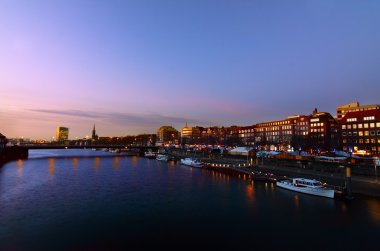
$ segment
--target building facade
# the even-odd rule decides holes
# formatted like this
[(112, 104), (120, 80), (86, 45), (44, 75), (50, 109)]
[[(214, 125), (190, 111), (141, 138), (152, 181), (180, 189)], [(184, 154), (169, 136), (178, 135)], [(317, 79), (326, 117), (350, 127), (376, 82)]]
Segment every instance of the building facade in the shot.
[(202, 127), (197, 126), (193, 127), (189, 127), (186, 123), (186, 126), (181, 129), (181, 143), (183, 144), (187, 144), (200, 143), (202, 135), (202, 131), (205, 129)]
[(295, 127), (299, 116), (292, 116), (282, 120), (267, 122), (256, 124), (255, 131), (255, 144), (259, 149), (268, 150), (287, 150), (291, 148), (293, 144), (293, 141), (295, 133)]
[(338, 130), (339, 128), (338, 123), (335, 119), (330, 113), (324, 112), (319, 112), (315, 109), (313, 113), (310, 118), (310, 127), (309, 138), (310, 150), (314, 153), (320, 153), (320, 151), (329, 151), (338, 148), (339, 144), (338, 137)]
[(367, 105), (361, 106), (359, 102), (353, 102), (348, 104), (340, 106), (336, 108), (337, 112), (337, 120), (341, 120), (345, 115), (346, 113), (351, 112), (363, 111), (372, 110), (380, 110), (380, 105), (376, 104), (371, 105)]
[(157, 142), (163, 144), (178, 144), (179, 133), (176, 129), (171, 126), (161, 126), (157, 131), (156, 135), (157, 137)]
[(340, 129), (341, 133), (340, 139), (340, 143), (342, 150), (348, 152), (370, 154), (378, 156), (380, 155), (380, 109), (373, 109), (369, 110), (352, 112), (348, 112), (339, 122)]
[(56, 130), (56, 141), (58, 142), (62, 142), (66, 140), (68, 140), (69, 132), (69, 128), (65, 127), (57, 127)]
[(256, 125), (252, 125), (250, 126), (246, 126), (240, 127), (236, 129), (238, 134), (239, 142), (244, 145), (249, 146), (253, 146), (255, 143), (255, 131)]

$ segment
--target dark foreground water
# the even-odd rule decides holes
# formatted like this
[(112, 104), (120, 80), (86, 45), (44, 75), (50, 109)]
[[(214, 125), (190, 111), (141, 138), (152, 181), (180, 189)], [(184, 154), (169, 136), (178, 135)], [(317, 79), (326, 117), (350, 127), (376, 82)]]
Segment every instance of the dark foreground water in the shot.
[[(292, 250), (380, 250), (380, 200), (371, 198), (357, 198), (352, 201), (334, 200), (296, 193), (278, 188), (269, 183), (257, 182), (253, 183), (206, 170), (191, 168), (170, 162), (166, 163), (135, 157), (110, 157), (105, 153), (88, 150), (31, 151), (31, 158), (41, 156), (47, 157), (9, 163), (0, 169), (0, 250), (151, 250), (163, 247), (180, 250), (187, 249), (197, 250), (210, 249), (240, 249), (261, 250), (265, 249)], [(89, 156), (95, 154), (105, 155), (101, 157)], [(85, 155), (88, 157), (69, 157)]]

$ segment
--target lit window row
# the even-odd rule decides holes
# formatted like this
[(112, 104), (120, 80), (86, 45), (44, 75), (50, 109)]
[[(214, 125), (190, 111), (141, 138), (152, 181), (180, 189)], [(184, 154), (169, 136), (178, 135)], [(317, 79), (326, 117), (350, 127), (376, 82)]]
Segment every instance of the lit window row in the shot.
[(363, 128), (375, 128), (375, 124), (377, 128), (380, 128), (380, 122), (376, 122), (378, 123), (370, 123), (358, 124), (346, 125), (342, 125), (342, 129), (351, 129), (351, 128), (353, 129), (360, 128), (358, 129)]
[(365, 121), (370, 120), (375, 120), (375, 116), (366, 116), (368, 117), (364, 117), (364, 119)]
[(323, 126), (325, 124), (322, 122), (320, 123), (311, 123), (311, 127)]
[(357, 120), (357, 118), (349, 118), (348, 117), (347, 122), (356, 122)]
[(357, 136), (355, 135), (362, 136), (373, 136), (377, 135), (380, 136), (380, 130), (376, 131), (378, 132), (372, 131), (361, 131), (355, 132), (357, 131), (350, 133), (352, 132), (342, 132), (342, 136)]

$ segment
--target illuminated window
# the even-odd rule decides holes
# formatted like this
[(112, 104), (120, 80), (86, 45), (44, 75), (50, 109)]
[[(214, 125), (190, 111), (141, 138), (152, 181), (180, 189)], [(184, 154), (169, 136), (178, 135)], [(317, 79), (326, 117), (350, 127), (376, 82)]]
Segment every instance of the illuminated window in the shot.
[(364, 128), (368, 128), (368, 124), (366, 122), (364, 125)]
[(376, 143), (376, 139), (373, 139), (372, 137), (371, 142), (372, 144)]
[(357, 121), (357, 118), (349, 118), (348, 117), (347, 122), (353, 122)]
[(369, 136), (369, 131), (365, 131), (364, 134), (364, 136)]
[(367, 116), (369, 117), (364, 117), (364, 119), (365, 121), (370, 120), (375, 120), (375, 117), (373, 116)]
[(377, 122), (376, 125), (376, 127), (380, 128), (380, 122)]
[(355, 125), (354, 123), (352, 126), (353, 129), (356, 129), (357, 127), (356, 123)]
[(363, 143), (363, 139), (359, 139), (359, 143), (363, 144), (361, 143)]
[(351, 125), (347, 125), (347, 129), (351, 129)]
[(365, 143), (369, 144), (368, 143), (370, 142), (369, 139), (365, 139)]
[(344, 139), (342, 140), (343, 144), (347, 143), (347, 141), (348, 140)]
[(346, 125), (342, 125), (342, 129), (346, 129)]
[(370, 123), (370, 128), (374, 128), (375, 127), (375, 123)]
[(362, 128), (362, 124), (358, 124), (358, 128)]
[(363, 131), (359, 131), (358, 134), (359, 136), (363, 136)]

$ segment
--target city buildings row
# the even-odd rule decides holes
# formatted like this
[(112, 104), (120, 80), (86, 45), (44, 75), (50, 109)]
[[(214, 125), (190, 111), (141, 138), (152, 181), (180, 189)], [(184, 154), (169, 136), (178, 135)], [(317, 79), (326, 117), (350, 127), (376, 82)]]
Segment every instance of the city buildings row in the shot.
[[(348, 152), (376, 155), (380, 157), (380, 105), (369, 105), (361, 106), (357, 101), (336, 108), (337, 114), (333, 116), (327, 112), (319, 112), (316, 108), (310, 115), (302, 115), (290, 116), (282, 120), (270, 121), (247, 126), (234, 126), (226, 127), (214, 126), (210, 127), (190, 126), (186, 125), (179, 131), (171, 126), (163, 126), (159, 128), (156, 134), (143, 134), (135, 136), (115, 137), (98, 137), (94, 125), (91, 138), (79, 139), (77, 143), (89, 144), (129, 144), (149, 146), (149, 145), (194, 144), (237, 146), (251, 146), (258, 150), (290, 150), (307, 151), (313, 153), (318, 153), (324, 151), (342, 150)], [(56, 130), (56, 139), (52, 141), (69, 144), (74, 143), (68, 141), (69, 128), (59, 126)], [(5, 147), (6, 142), (16, 144), (11, 140), (0, 134), (0, 150)]]
[(157, 132), (157, 138), (158, 144), (201, 144), (242, 145), (251, 146), (257, 149), (268, 150), (292, 150), (307, 151), (313, 153), (318, 153), (324, 151), (342, 150), (348, 152), (365, 154), (380, 155), (380, 105), (369, 105), (361, 106), (358, 101), (349, 104), (337, 107), (337, 114), (334, 116), (327, 112), (318, 112), (316, 108), (310, 115), (304, 115), (290, 116), (284, 119), (260, 123), (248, 126), (215, 127), (191, 127), (187, 125), (179, 132), (174, 128), (170, 126), (162, 126)]

